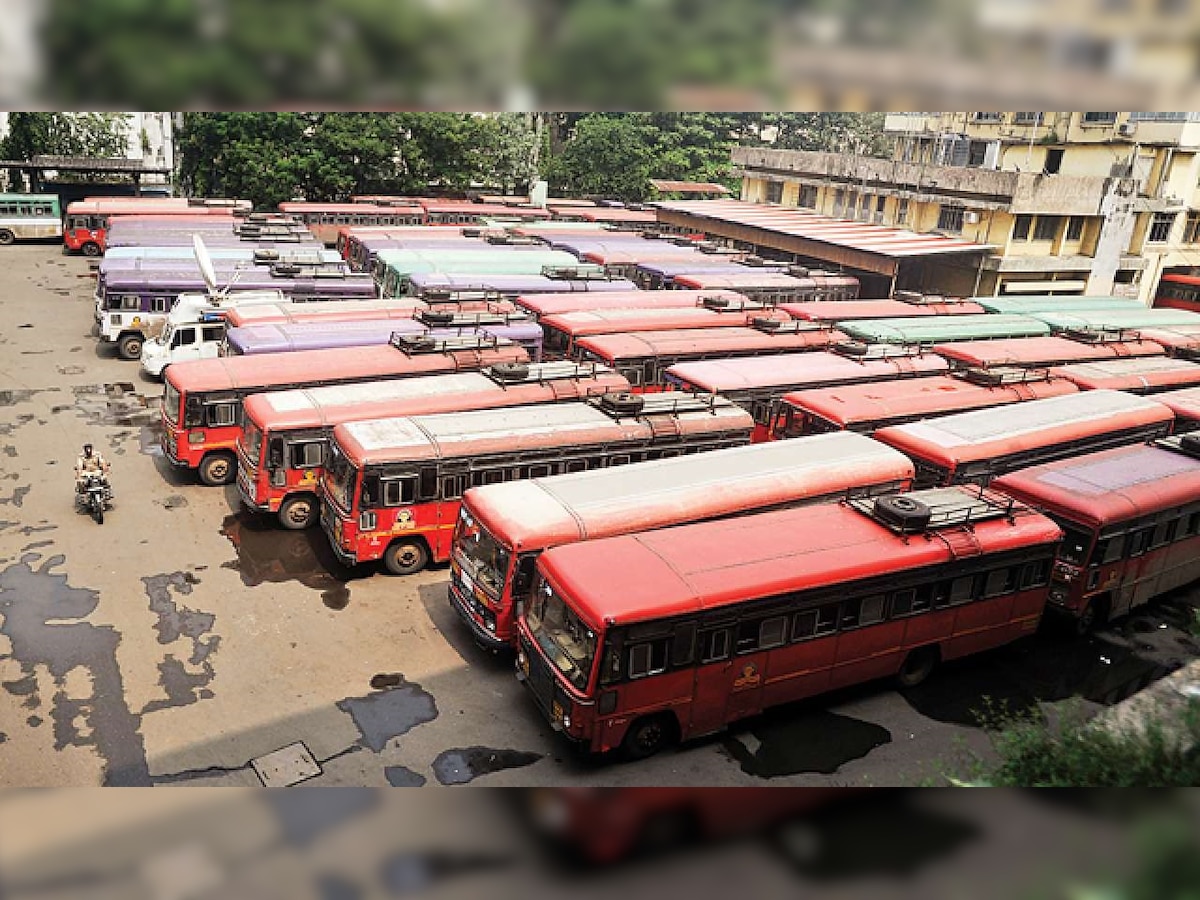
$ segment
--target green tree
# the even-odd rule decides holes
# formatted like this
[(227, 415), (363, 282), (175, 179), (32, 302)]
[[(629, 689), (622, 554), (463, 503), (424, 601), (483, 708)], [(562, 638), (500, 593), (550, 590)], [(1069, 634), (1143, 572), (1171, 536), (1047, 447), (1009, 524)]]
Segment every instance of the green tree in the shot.
[(527, 192), (538, 174), (538, 164), (540, 153), (540, 137), (530, 115), (521, 113), (504, 113), (487, 120), (491, 131), (485, 162), (486, 175), (506, 194), (522, 194)]
[(631, 201), (642, 201), (648, 196), (653, 153), (647, 142), (647, 134), (628, 116), (590, 115), (580, 120), (561, 154), (548, 162), (552, 192), (581, 196), (596, 196)]
[(7, 159), (31, 160), (34, 155), (106, 157), (125, 157), (128, 134), (128, 124), (123, 114), (103, 113), (58, 113), (16, 112), (9, 115), (7, 135), (0, 144), (0, 155)]

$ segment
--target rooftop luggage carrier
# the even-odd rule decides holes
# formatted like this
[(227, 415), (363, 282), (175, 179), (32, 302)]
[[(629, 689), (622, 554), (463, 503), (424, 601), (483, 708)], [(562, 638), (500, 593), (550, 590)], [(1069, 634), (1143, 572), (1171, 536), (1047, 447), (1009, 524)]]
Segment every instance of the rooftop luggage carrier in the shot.
[(517, 384), (543, 383), (573, 379), (594, 378), (598, 375), (613, 372), (609, 367), (593, 363), (583, 363), (567, 361), (555, 361), (553, 362), (529, 363), (510, 362), (497, 364), (482, 370), (484, 374), (502, 386)]
[(1183, 454), (1196, 459), (1200, 460), (1200, 432), (1190, 432), (1182, 434), (1156, 439), (1149, 442), (1151, 446)]
[(751, 321), (751, 327), (761, 332), (773, 334), (793, 334), (813, 332), (834, 331), (834, 326), (832, 322), (820, 322), (790, 319), (783, 321), (761, 317), (754, 317)]
[(995, 387), (1012, 384), (1040, 382), (1047, 382), (1052, 378), (1048, 368), (1012, 366), (980, 367), (967, 366), (951, 371), (952, 376), (980, 386)]
[(932, 343), (892, 344), (871, 344), (859, 341), (843, 341), (835, 344), (831, 349), (837, 354), (864, 362), (897, 358), (921, 356), (931, 351)]
[(453, 312), (429, 310), (420, 310), (414, 316), (415, 320), (432, 328), (472, 327), (487, 325), (529, 324), (534, 320), (525, 312), (493, 312), (489, 311), (469, 312)]
[(692, 412), (715, 412), (719, 409), (728, 409), (734, 406), (732, 402), (716, 394), (669, 392), (654, 394), (635, 394), (624, 392), (608, 392), (598, 397), (591, 398), (587, 402), (610, 415), (639, 417), (671, 415)]
[(739, 297), (731, 297), (727, 295), (702, 295), (698, 297), (697, 306), (711, 311), (722, 312), (735, 312), (765, 310), (771, 306), (760, 300)]
[(435, 338), (428, 335), (394, 332), (388, 342), (391, 346), (410, 356), (435, 353), (442, 353), (466, 350), (479, 350), (515, 346), (513, 341), (484, 333)]
[(543, 266), (540, 272), (543, 276), (553, 280), (586, 280), (605, 281), (612, 279), (602, 266), (591, 264), (582, 264), (578, 266)]
[(1005, 518), (1012, 522), (1016, 514), (1025, 509), (1011, 498), (983, 487), (970, 487), (961, 485), (866, 498), (858, 498), (847, 501), (851, 507), (902, 536), (935, 532), (940, 529), (962, 527), (969, 529), (977, 522)]
[(1113, 343), (1141, 340), (1140, 331), (1128, 328), (1101, 326), (1078, 328), (1066, 328), (1059, 332), (1059, 336), (1084, 343)]

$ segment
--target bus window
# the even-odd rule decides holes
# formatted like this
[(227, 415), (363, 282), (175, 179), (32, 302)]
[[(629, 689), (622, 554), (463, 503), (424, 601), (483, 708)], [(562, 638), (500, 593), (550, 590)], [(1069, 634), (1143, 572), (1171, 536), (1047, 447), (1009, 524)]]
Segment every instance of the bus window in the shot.
[(701, 653), (701, 662), (706, 663), (726, 659), (730, 654), (730, 630), (725, 628), (700, 633)]
[(949, 605), (958, 605), (970, 602), (976, 597), (976, 575), (968, 575), (955, 578), (951, 584), (949, 595)]
[(462, 492), (462, 476), (448, 476), (442, 478), (442, 499), (455, 499), (460, 497)]
[(232, 425), (236, 423), (237, 415), (236, 408), (238, 404), (232, 403), (218, 403), (208, 406), (208, 424), (213, 427)]
[(305, 469), (317, 467), (323, 465), (323, 450), (322, 443), (318, 441), (297, 443), (292, 446), (292, 468)]
[(792, 639), (796, 641), (831, 633), (837, 629), (838, 604), (829, 604), (818, 608), (798, 613), (793, 617), (793, 632)]
[(989, 598), (1010, 593), (1015, 589), (1015, 570), (1010, 567), (993, 571), (987, 574), (984, 589), (984, 597)]
[(780, 646), (785, 642), (787, 618), (781, 615), (769, 618), (760, 622), (758, 637), (758, 648), (764, 650)]
[(667, 641), (664, 639), (635, 645), (629, 650), (629, 666), (628, 673), (631, 680), (666, 671), (667, 647)]

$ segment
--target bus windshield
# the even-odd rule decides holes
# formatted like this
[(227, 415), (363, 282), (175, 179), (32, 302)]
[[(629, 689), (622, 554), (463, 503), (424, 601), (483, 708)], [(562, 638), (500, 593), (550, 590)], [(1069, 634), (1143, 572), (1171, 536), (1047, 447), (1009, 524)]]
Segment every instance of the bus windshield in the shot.
[(455, 543), (458, 561), (468, 571), (475, 583), (494, 598), (500, 598), (511, 558), (511, 553), (498, 542), (465, 508), (461, 509)]
[(356, 474), (356, 470), (349, 460), (336, 444), (332, 444), (325, 473), (326, 479), (326, 487), (329, 497), (345, 512), (349, 512), (352, 507), (352, 494)]
[(1091, 536), (1088, 532), (1059, 522), (1064, 532), (1064, 538), (1059, 549), (1058, 556), (1060, 560), (1069, 564), (1080, 566), (1084, 565), (1091, 543)]
[(540, 579), (526, 613), (526, 621), (533, 636), (545, 654), (576, 688), (582, 691), (586, 689), (595, 655), (597, 641), (595, 633), (570, 609), (545, 580)]
[(178, 424), (181, 401), (181, 395), (177, 388), (169, 381), (167, 381), (162, 402), (164, 413), (168, 421), (173, 425)]
[(243, 426), (243, 434), (242, 439), (244, 448), (248, 461), (254, 468), (258, 468), (263, 440), (263, 434), (261, 430), (254, 422), (247, 419)]

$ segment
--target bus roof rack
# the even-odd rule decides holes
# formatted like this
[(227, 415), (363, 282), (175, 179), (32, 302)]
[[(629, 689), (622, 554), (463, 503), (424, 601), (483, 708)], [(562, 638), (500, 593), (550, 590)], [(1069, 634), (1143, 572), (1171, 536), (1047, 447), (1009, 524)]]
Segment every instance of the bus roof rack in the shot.
[(687, 412), (715, 411), (718, 407), (727, 407), (731, 403), (715, 394), (699, 393), (686, 393), (672, 391), (654, 394), (634, 394), (626, 392), (608, 392), (587, 401), (607, 413), (619, 416), (641, 416), (674, 415)]
[(900, 535), (920, 534), (945, 528), (970, 526), (977, 522), (1000, 518), (1013, 518), (1019, 504), (1010, 498), (986, 488), (961, 485), (873, 497), (851, 499), (847, 502), (853, 508)]
[(1200, 361), (1200, 336), (1193, 343), (1177, 345), (1172, 349), (1171, 353), (1174, 357), (1187, 360)]
[(797, 277), (810, 277), (812, 271), (808, 267), (800, 265), (789, 265), (786, 270), (787, 274)]
[(491, 231), (483, 234), (484, 239), (487, 243), (495, 245), (539, 245), (543, 243), (540, 239), (532, 236), (510, 234), (506, 232), (499, 232)]
[(861, 361), (866, 361), (923, 355), (930, 345), (918, 343), (900, 345), (896, 344), (870, 344), (858, 341), (842, 341), (837, 343), (832, 347), (833, 351), (841, 355)]
[(578, 266), (542, 266), (541, 274), (548, 278), (556, 280), (609, 280), (609, 276), (601, 265), (590, 264), (582, 264)]
[(598, 373), (611, 371), (608, 367), (590, 362), (564, 361), (533, 363), (500, 363), (484, 369), (484, 374), (503, 385), (521, 383), (541, 383), (578, 378), (594, 378)]
[(1003, 366), (985, 367), (966, 366), (955, 370), (952, 375), (973, 384), (989, 387), (1020, 383), (1041, 382), (1050, 380), (1050, 372), (1048, 368), (1040, 367)]
[(531, 317), (526, 313), (517, 311), (511, 312), (479, 311), (464, 312), (458, 311), (418, 310), (413, 319), (423, 324), (438, 328), (451, 327), (465, 327), (481, 325), (503, 325), (532, 322)]
[(1070, 328), (1064, 329), (1060, 332), (1061, 336), (1074, 340), (1086, 343), (1099, 343), (1133, 341), (1140, 340), (1140, 333), (1132, 329), (1100, 325), (1080, 328)]
[(762, 310), (767, 308), (767, 304), (759, 300), (755, 300), (738, 296), (732, 297), (725, 295), (701, 295), (698, 299), (697, 306), (714, 311), (733, 311)]
[(1149, 441), (1152, 446), (1184, 454), (1200, 460), (1200, 432), (1190, 432)]
[(451, 352), (461, 350), (489, 349), (512, 346), (513, 341), (484, 333), (477, 333), (448, 337), (433, 337), (422, 334), (409, 334), (394, 332), (389, 341), (390, 345), (408, 355)]
[(792, 334), (809, 332), (828, 331), (833, 330), (833, 323), (790, 319), (782, 321), (765, 317), (755, 317), (751, 320), (750, 327), (762, 332), (772, 334)]

